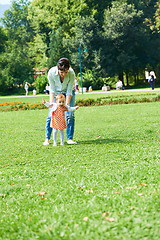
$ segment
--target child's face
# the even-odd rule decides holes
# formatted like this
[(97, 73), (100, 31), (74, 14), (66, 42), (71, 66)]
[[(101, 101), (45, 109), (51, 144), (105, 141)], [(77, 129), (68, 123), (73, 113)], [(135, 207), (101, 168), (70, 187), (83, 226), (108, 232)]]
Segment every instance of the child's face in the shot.
[(56, 103), (57, 103), (58, 106), (64, 106), (65, 104), (65, 100), (61, 98), (62, 99), (57, 99)]

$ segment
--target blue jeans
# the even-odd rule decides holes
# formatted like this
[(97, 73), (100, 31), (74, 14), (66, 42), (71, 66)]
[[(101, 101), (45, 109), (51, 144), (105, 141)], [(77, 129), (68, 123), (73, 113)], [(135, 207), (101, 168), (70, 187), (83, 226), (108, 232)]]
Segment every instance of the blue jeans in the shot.
[[(75, 121), (74, 112), (68, 112), (68, 111), (65, 113), (67, 126), (66, 132), (67, 136), (67, 140), (73, 139), (74, 131), (74, 127)], [(46, 125), (45, 130), (46, 128), (46, 135), (45, 133), (46, 139), (48, 139), (49, 140), (51, 136), (52, 132), (52, 128), (50, 127), (51, 117), (49, 115), (51, 114), (48, 114), (48, 116), (46, 120)], [(70, 102), (70, 106), (72, 107), (75, 106), (75, 92), (73, 89), (72, 93), (72, 97)]]
[(150, 85), (152, 89), (153, 91), (154, 89), (154, 81), (150, 81)]

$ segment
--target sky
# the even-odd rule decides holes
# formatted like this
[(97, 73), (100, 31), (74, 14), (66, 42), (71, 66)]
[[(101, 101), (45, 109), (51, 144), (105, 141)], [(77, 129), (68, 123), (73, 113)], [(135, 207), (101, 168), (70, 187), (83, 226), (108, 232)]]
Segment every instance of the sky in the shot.
[(3, 5), (7, 4), (11, 4), (12, 0), (0, 0), (0, 4), (4, 4)]
[(7, 4), (11, 4), (11, 0), (0, 0), (0, 4), (4, 4), (3, 5)]

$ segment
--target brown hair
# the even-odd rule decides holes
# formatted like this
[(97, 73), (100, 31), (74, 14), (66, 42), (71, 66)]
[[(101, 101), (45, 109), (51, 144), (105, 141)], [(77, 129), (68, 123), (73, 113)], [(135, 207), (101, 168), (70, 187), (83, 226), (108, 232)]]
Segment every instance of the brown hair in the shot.
[(57, 64), (58, 70), (63, 70), (61, 71), (65, 70), (68, 70), (70, 66), (70, 63), (68, 59), (66, 58), (63, 58), (59, 59), (59, 60)]

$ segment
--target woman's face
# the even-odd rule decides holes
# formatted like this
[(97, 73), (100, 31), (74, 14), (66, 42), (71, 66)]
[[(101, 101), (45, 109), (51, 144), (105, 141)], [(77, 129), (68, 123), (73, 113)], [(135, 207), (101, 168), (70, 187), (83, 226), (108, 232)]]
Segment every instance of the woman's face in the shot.
[(67, 75), (69, 70), (58, 70), (58, 72), (61, 78), (63, 78)]

